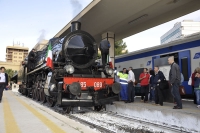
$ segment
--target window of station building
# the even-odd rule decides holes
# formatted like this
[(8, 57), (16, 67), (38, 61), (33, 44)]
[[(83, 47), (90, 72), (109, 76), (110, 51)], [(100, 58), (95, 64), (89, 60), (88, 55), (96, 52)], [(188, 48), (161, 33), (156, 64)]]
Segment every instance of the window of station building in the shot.
[(160, 41), (163, 42), (164, 42), (173, 36), (177, 34), (180, 30), (180, 28), (177, 29), (164, 38)]
[(19, 53), (19, 55), (22, 55), (22, 53)]
[(17, 58), (17, 56), (14, 56), (14, 58)]
[(19, 59), (22, 59), (22, 57), (19, 57)]

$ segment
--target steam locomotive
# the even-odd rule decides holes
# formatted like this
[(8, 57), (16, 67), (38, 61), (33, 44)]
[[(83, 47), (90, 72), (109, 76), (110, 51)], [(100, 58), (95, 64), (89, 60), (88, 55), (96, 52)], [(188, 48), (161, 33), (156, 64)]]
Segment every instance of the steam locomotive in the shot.
[[(81, 26), (81, 22), (75, 21), (71, 23), (71, 32), (65, 36), (60, 38), (52, 38), (48, 43), (47, 47), (40, 51), (35, 52), (35, 58), (32, 64), (30, 60), (26, 59), (22, 62), (22, 68), (21, 72), (22, 78), (22, 83), (19, 88), (19, 92), (25, 95), (43, 103), (48, 102), (48, 105), (52, 107), (56, 105), (63, 108), (63, 110), (69, 113), (73, 107), (94, 107), (94, 109), (100, 111), (105, 104), (110, 104), (114, 101), (118, 100), (119, 96), (120, 89), (120, 84), (114, 81), (113, 74), (113, 69), (108, 65), (103, 69), (101, 65), (97, 65), (95, 62), (98, 52), (98, 46), (93, 37), (88, 33), (84, 31), (80, 30)], [(52, 63), (53, 67), (51, 68), (46, 65), (47, 61), (47, 53), (50, 47), (51, 48), (52, 54)]]

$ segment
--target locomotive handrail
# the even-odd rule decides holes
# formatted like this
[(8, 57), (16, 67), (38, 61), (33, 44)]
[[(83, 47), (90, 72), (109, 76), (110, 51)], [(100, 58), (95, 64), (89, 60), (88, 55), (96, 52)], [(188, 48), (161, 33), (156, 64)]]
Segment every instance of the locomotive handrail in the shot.
[(41, 69), (47, 66), (45, 65), (47, 64), (43, 64), (42, 66), (26, 74), (28, 75)]

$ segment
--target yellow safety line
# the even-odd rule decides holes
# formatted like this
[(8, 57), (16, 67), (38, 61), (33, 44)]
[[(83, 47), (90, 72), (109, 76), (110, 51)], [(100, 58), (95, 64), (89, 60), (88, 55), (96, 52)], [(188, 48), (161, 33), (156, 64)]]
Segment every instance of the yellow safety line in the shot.
[(23, 105), (31, 112), (43, 122), (52, 132), (57, 133), (67, 133), (59, 127), (54, 123), (42, 114), (32, 107), (23, 101), (19, 98), (17, 97), (13, 94), (18, 101)]
[(4, 97), (3, 100), (3, 109), (4, 115), (5, 129), (6, 133), (21, 133), (21, 132), (16, 122), (10, 107), (8, 101), (6, 97)]

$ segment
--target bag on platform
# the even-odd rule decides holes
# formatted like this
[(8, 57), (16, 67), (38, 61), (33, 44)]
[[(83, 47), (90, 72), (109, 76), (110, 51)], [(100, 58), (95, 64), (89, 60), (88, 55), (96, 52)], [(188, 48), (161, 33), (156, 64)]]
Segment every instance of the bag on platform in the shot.
[(165, 79), (163, 80), (161, 80), (159, 84), (159, 86), (160, 90), (164, 90), (169, 89), (169, 84), (167, 80)]

